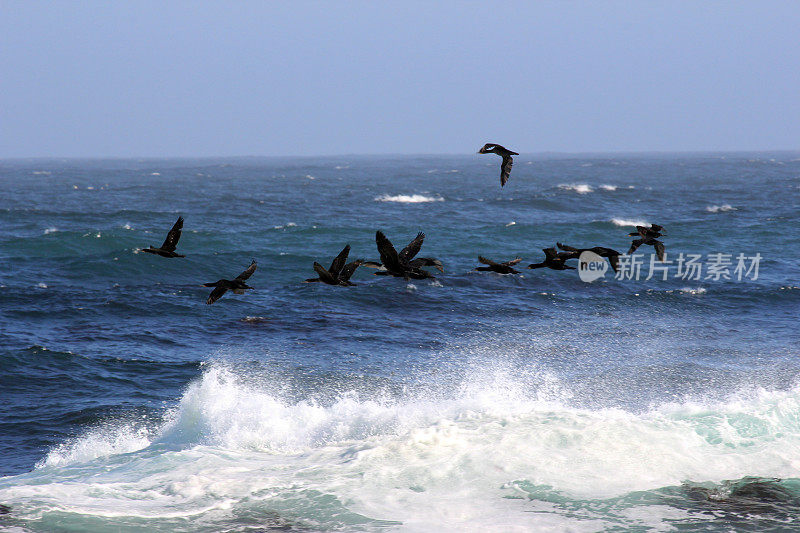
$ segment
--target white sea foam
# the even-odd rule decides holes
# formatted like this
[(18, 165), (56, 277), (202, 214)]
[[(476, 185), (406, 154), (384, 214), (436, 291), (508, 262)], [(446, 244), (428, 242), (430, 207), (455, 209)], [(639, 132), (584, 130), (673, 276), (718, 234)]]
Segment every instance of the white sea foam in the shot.
[[(283, 399), (275, 379), (256, 380), (217, 364), (206, 365), (201, 378), (190, 385), (164, 424), (147, 432), (133, 423), (107, 424), (50, 451), (34, 473), (0, 480), (0, 500), (23, 518), (38, 518), (49, 509), (78, 516), (133, 517), (143, 521), (193, 516), (193, 524), (235, 516), (239, 510), (278, 509), (292, 517), (316, 517), (315, 529), (351, 529), (355, 519), (395, 520), (394, 531), (505, 531), (585, 529), (603, 519), (594, 510), (562, 512), (530, 492), (544, 486), (564, 497), (596, 500), (679, 484), (683, 481), (736, 479), (752, 474), (784, 478), (800, 476), (800, 390), (742, 392), (724, 401), (688, 401), (658, 406), (638, 414), (619, 409), (585, 409), (569, 407), (569, 394), (555, 376), (533, 370), (526, 376), (510, 369), (477, 367), (463, 379), (454, 396), (390, 398), (377, 393), (366, 397), (350, 391), (327, 401)], [(634, 507), (624, 525), (640, 526), (642, 507)], [(648, 523), (660, 524), (657, 507), (649, 506)]]
[(706, 293), (707, 289), (703, 287), (693, 288), (689, 287), (685, 287), (680, 289), (680, 292), (688, 294), (697, 295), (701, 295)]
[(620, 227), (629, 226), (647, 226), (650, 224), (640, 219), (628, 219), (612, 218), (610, 222), (615, 225)]
[(593, 188), (587, 184), (559, 184), (558, 187), (563, 190), (568, 190), (576, 192), (580, 194), (585, 194), (593, 192)]
[(724, 212), (737, 210), (737, 208), (732, 206), (729, 204), (724, 204), (720, 205), (714, 205), (706, 206), (706, 211), (710, 213)]
[(47, 284), (43, 282), (39, 282), (37, 285), (38, 289), (39, 288), (45, 289), (48, 288)]
[(516, 222), (514, 221), (512, 221), (510, 222), (505, 225), (507, 227), (511, 226), (516, 225)]
[(618, 188), (618, 186), (614, 185), (602, 184), (604, 185), (600, 185), (600, 188), (607, 191), (616, 191)]
[(393, 196), (387, 194), (374, 198), (375, 201), (386, 202), (409, 203), (414, 203), (437, 202), (444, 201), (444, 198), (440, 196), (426, 196), (421, 194), (403, 195), (395, 195)]
[(35, 175), (50, 175), (53, 173), (49, 171), (33, 171), (32, 174)]
[(44, 230), (44, 233), (45, 235), (57, 232), (59, 231), (58, 228), (54, 227), (49, 227)]

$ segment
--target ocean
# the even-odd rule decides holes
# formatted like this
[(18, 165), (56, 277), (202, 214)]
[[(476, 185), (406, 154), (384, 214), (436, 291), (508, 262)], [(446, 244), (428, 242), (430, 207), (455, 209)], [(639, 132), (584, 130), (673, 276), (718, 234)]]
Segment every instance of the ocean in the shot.
[[(517, 155), (508, 185), (499, 188), (499, 157), (487, 155), (75, 160), (0, 160), (0, 530), (19, 531), (731, 531), (787, 531), (800, 529), (800, 153)], [(651, 272), (653, 247), (642, 246), (641, 276), (605, 276), (589, 284), (575, 270), (525, 269), (558, 242), (578, 247), (604, 246), (626, 253), (636, 224), (664, 225), (667, 267)], [(358, 269), (351, 288), (301, 283), (350, 243), (352, 259), (378, 260), (375, 231), (382, 230), (399, 250), (421, 230), (427, 235), (420, 256), (440, 258), (445, 270), (434, 279), (405, 281)], [(259, 263), (246, 295), (227, 294), (211, 306), (203, 283), (239, 275), (254, 259)], [(179, 215), (186, 219), (178, 249), (186, 258), (167, 259), (137, 251), (161, 242)], [(478, 254), (500, 262), (521, 257), (522, 276), (475, 272)], [(683, 261), (691, 256), (701, 269), (688, 272)]]

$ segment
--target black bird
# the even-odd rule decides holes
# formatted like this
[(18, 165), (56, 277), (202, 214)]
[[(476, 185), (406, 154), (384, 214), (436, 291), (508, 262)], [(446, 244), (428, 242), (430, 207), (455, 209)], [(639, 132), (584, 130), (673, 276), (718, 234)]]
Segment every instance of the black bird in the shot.
[(251, 265), (243, 272), (233, 280), (221, 279), (215, 282), (203, 284), (204, 287), (215, 287), (209, 296), (206, 302), (208, 305), (212, 304), (221, 297), (229, 290), (233, 290), (234, 294), (244, 294), (245, 289), (253, 289), (253, 287), (247, 285), (245, 282), (255, 271), (257, 267), (257, 262), (253, 259)]
[(479, 263), (489, 266), (477, 267), (473, 270), (480, 271), (490, 271), (502, 274), (521, 274), (518, 270), (514, 269), (513, 266), (520, 262), (522, 258), (517, 258), (513, 260), (500, 263), (493, 261), (482, 256), (478, 256)]
[(572, 253), (568, 252), (557, 252), (555, 248), (551, 247), (550, 248), (542, 249), (546, 256), (544, 261), (540, 263), (531, 264), (527, 267), (530, 269), (541, 268), (545, 267), (556, 270), (576, 269), (565, 264), (566, 260), (574, 258)]
[(348, 286), (356, 285), (348, 281), (358, 267), (362, 265), (364, 261), (360, 259), (349, 263), (345, 264), (350, 251), (349, 243), (332, 262), (330, 268), (326, 270), (323, 266), (314, 261), (314, 270), (318, 273), (319, 277), (304, 280), (306, 283), (321, 282), (331, 285)]
[(520, 155), (517, 153), (509, 150), (500, 145), (493, 143), (487, 143), (477, 152), (480, 154), (493, 153), (502, 157), (501, 170), (501, 187), (505, 185), (509, 178), (513, 162), (512, 155)]
[(382, 262), (363, 262), (364, 266), (381, 269), (375, 275), (387, 275), (409, 279), (421, 279), (433, 278), (435, 277), (421, 267), (432, 266), (443, 272), (442, 262), (433, 258), (415, 258), (423, 243), (426, 234), (421, 232), (398, 254), (390, 241), (381, 231), (376, 231), (376, 243)]
[(567, 259), (579, 258), (580, 254), (586, 251), (590, 251), (600, 256), (608, 259), (610, 265), (615, 272), (618, 272), (619, 257), (621, 253), (615, 250), (609, 248), (603, 247), (582, 248), (580, 249), (565, 245), (561, 243), (557, 243), (557, 247), (561, 250), (575, 254)]
[(182, 258), (186, 255), (176, 254), (175, 249), (180, 238), (184, 220), (182, 216), (179, 217), (168, 234), (164, 242), (160, 248), (156, 248), (151, 245), (149, 248), (142, 249), (143, 252), (155, 254), (169, 258), (180, 257)]
[(664, 244), (656, 238), (664, 235), (662, 226), (652, 223), (650, 228), (643, 226), (636, 226), (637, 232), (628, 233), (629, 236), (636, 236), (641, 237), (632, 241), (631, 246), (627, 253), (629, 255), (633, 253), (640, 245), (653, 245), (659, 260), (664, 262), (665, 252)]

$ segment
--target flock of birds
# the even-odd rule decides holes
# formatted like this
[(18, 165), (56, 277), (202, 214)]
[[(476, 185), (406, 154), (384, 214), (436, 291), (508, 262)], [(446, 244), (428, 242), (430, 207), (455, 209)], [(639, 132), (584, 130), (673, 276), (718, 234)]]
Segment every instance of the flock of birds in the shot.
[[(350, 280), (357, 269), (362, 266), (377, 269), (375, 275), (399, 277), (408, 280), (431, 279), (436, 277), (423, 267), (433, 267), (444, 273), (443, 263), (438, 259), (418, 256), (426, 234), (421, 232), (405, 247), (398, 253), (393, 245), (383, 232), (376, 231), (376, 244), (381, 261), (367, 261), (360, 259), (347, 263), (351, 245), (346, 245), (327, 269), (318, 262), (312, 264), (318, 277), (306, 279), (307, 283), (321, 283), (338, 286), (355, 286)], [(565, 264), (569, 259), (578, 259), (583, 252), (589, 251), (607, 259), (613, 270), (618, 271), (620, 252), (607, 247), (577, 248), (558, 242), (557, 246), (543, 249), (545, 256), (543, 261), (528, 265), (528, 269), (547, 268), (555, 270), (572, 270), (576, 268)], [(244, 294), (246, 289), (254, 289), (245, 282), (256, 272), (257, 264), (254, 259), (247, 269), (233, 279), (223, 279), (203, 284), (204, 287), (214, 287), (205, 303), (212, 304), (230, 290), (237, 294)], [(662, 226), (653, 223), (650, 227), (636, 226), (637, 231), (628, 235), (635, 237), (627, 253), (631, 254), (642, 245), (650, 245), (654, 247), (660, 261), (664, 261), (664, 244), (657, 238), (664, 235)], [(151, 246), (140, 251), (168, 258), (181, 258), (186, 256), (175, 252), (182, 232), (184, 220), (181, 215), (171, 229), (160, 248)], [(512, 155), (519, 155), (495, 143), (487, 143), (477, 152), (481, 154), (492, 153), (502, 156), (501, 171), (501, 188), (508, 181), (513, 163)], [(503, 262), (497, 262), (479, 255), (478, 260), (482, 265), (473, 270), (494, 272), (500, 274), (521, 274), (513, 267), (521, 262), (521, 258)]]

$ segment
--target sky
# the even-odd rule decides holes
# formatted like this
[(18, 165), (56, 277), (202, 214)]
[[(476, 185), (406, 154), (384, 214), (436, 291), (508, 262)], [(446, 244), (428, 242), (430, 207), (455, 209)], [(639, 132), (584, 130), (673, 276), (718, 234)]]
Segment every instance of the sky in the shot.
[(379, 154), (472, 154), (486, 142), (498, 142), (520, 153), (581, 152), (800, 150), (800, 1), (737, 1), (369, 2), (149, 2), (56, 2), (0, 0), (0, 157), (100, 157)]

